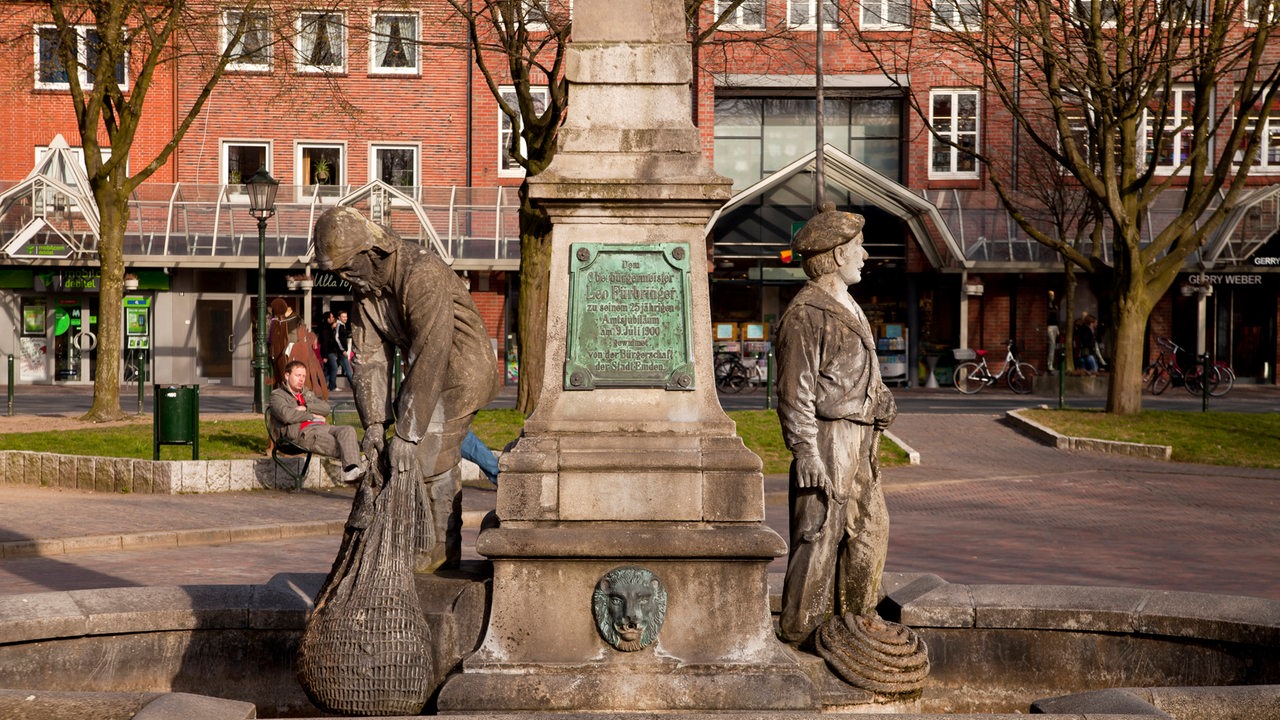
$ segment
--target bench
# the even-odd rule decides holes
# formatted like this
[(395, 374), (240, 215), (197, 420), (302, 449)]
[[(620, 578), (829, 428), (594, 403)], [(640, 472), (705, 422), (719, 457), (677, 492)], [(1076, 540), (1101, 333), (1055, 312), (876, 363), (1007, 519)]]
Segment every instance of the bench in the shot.
[[(266, 422), (268, 435), (271, 445), (271, 457), (274, 463), (283, 470), (298, 483), (298, 489), (302, 489), (312, 458), (312, 451), (301, 447), (286, 439), (276, 437), (271, 428), (271, 423), (268, 418)], [(295, 471), (287, 459), (294, 459), (304, 456), (304, 460), (300, 471)]]

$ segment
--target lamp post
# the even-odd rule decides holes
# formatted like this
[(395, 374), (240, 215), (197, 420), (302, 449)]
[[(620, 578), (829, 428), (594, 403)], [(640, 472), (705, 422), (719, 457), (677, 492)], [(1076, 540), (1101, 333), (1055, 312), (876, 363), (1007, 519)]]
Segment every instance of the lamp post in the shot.
[(250, 213), (258, 221), (258, 278), (257, 301), (257, 329), (253, 363), (255, 376), (254, 411), (266, 413), (268, 392), (265, 378), (268, 365), (267, 348), (266, 307), (265, 301), (266, 286), (265, 241), (267, 219), (275, 214), (275, 200), (279, 184), (265, 169), (259, 169), (246, 183), (250, 206)]

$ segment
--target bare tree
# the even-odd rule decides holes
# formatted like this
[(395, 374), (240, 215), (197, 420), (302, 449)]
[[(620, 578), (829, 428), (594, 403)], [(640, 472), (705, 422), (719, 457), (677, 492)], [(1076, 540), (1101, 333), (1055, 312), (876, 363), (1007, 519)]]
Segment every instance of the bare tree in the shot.
[[(520, 363), (517, 409), (529, 414), (536, 406), (544, 374), (546, 319), (550, 271), (551, 221), (544, 210), (530, 201), (528, 179), (543, 171), (555, 156), (557, 135), (568, 106), (568, 87), (562, 71), (571, 29), (570, 0), (447, 0), (469, 27), (476, 66), (513, 130), (508, 151), (513, 162), (525, 170), (525, 181), (520, 187), (521, 277), (518, 312)], [(695, 58), (699, 47), (749, 42), (760, 48), (784, 35), (776, 29), (737, 37), (716, 34), (747, 0), (728, 0), (713, 4), (710, 0), (685, 0)]]
[[(34, 24), (3, 40), (15, 57), (31, 58), (32, 34), (36, 31), (51, 50), (32, 71), (53, 72), (67, 84), (85, 160), (87, 178), (100, 219), (97, 253), (100, 265), (99, 338), (93, 404), (83, 420), (108, 421), (124, 417), (120, 405), (120, 368), (122, 344), (124, 240), (130, 214), (129, 197), (136, 188), (164, 166), (202, 109), (228, 66), (238, 55), (259, 52), (271, 36), (262, 22), (264, 15), (252, 1), (241, 8), (234, 25), (225, 26), (218, 6), (176, 0), (153, 4), (138, 0), (96, 0), (81, 5), (51, 0), (24, 6), (32, 11), (29, 19), (16, 15), (10, 19)], [(144, 111), (150, 92), (163, 82), (176, 82), (178, 62), (182, 61), (183, 78), (197, 77), (196, 95), (188, 108), (183, 108), (171, 135), (152, 158), (140, 158), (133, 152), (139, 132), (144, 128)], [(145, 130), (155, 133), (158, 123), (148, 123)]]
[[(1143, 341), (1148, 315), (1192, 254), (1199, 250), (1237, 204), (1264, 137), (1266, 119), (1280, 89), (1280, 54), (1270, 41), (1278, 19), (1270, 3), (1237, 0), (1007, 0), (937, 0), (916, 14), (911, 32), (894, 39), (864, 37), (853, 22), (844, 25), (869, 59), (890, 78), (934, 74), (937, 85), (977, 88), (994, 103), (983, 109), (983, 127), (1010, 127), (1056, 165), (1099, 209), (1099, 221), (1088, 232), (1109, 244), (1109, 253), (1084, 253), (1079, 245), (1036, 222), (1036, 205), (1027, 194), (1016, 192), (1018, 165), (999, 162), (1011, 152), (1008, 144), (987, 140), (984, 147), (930, 125), (929, 93), (911, 88), (906, 93), (910, 105), (932, 135), (933, 146), (953, 148), (985, 169), (985, 178), (1024, 233), (1057, 252), (1109, 291), (1115, 337), (1107, 411), (1123, 415), (1140, 412)], [(1177, 191), (1175, 209), (1156, 217), (1157, 202), (1166, 192)]]

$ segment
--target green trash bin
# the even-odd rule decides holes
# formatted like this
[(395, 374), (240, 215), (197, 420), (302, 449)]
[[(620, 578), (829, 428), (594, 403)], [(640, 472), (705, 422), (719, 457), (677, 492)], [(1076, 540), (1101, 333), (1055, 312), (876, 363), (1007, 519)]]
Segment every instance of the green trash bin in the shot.
[(190, 445), (192, 449), (192, 460), (198, 460), (199, 413), (199, 385), (165, 386), (153, 385), (154, 408), (153, 417), (153, 459), (160, 460), (160, 445)]

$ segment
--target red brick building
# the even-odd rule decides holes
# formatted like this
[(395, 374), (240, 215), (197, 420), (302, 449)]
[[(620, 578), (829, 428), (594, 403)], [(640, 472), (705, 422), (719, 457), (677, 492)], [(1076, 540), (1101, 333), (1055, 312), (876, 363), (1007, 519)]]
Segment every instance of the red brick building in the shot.
[[(468, 278), (501, 358), (515, 359), (512, 318), (519, 263), (516, 190), (522, 174), (504, 152), (511, 134), (471, 56), (467, 29), (444, 0), (415, 0), (397, 5), (344, 3), (337, 7), (277, 6), (247, 19), (237, 59), (167, 164), (136, 195), (125, 258), (137, 280), (134, 347), (142, 349), (156, 381), (250, 384), (258, 240), (241, 183), (263, 168), (282, 183), (267, 242), (268, 290), (312, 314), (348, 306), (349, 296), (338, 279), (318, 272), (310, 289), (292, 280), (310, 264), (310, 231), (316, 214), (334, 202), (347, 202), (442, 253)], [(902, 40), (910, 3), (893, 0), (862, 6), (841, 0), (829, 11), (824, 51), (827, 194), (839, 207), (865, 213), (872, 263), (855, 293), (884, 338), (885, 374), (915, 385), (923, 358), (959, 347), (985, 348), (998, 356), (1009, 337), (1041, 371), (1048, 362), (1049, 291), (1055, 291), (1057, 322), (1066, 323), (1061, 263), (1046, 249), (1024, 236), (1000, 207), (983, 170), (960, 150), (933, 142), (924, 119), (912, 112), (901, 85), (872, 64), (855, 42), (855, 27), (870, 41)], [(713, 250), (712, 309), (726, 340), (767, 328), (804, 280), (797, 266), (778, 259), (795, 227), (811, 215), (816, 73), (813, 66), (818, 0), (747, 0), (696, 53), (696, 118), (708, 153), (739, 194), (708, 225)], [(53, 66), (38, 7), (22, 6), (27, 15), (7, 14), (5, 34), (30, 38), (0, 55), (0, 74), (12, 89), (0, 114), (7, 130), (0, 157), (0, 295), (19, 338), (22, 382), (88, 382), (94, 373), (93, 319), (97, 306), (93, 231), (82, 202), (54, 202), (60, 188), (27, 175), (59, 134), (73, 149), (79, 143), (65, 81)], [(1241, 228), (1207, 247), (1209, 348), (1247, 377), (1275, 382), (1278, 246), (1271, 238), (1278, 211), (1266, 151), (1255, 182), (1260, 189)], [(956, 143), (1015, 149), (1009, 122), (956, 58), (917, 56), (899, 79)], [(200, 60), (191, 57), (158, 73), (129, 162), (134, 167), (150, 162), (196, 99), (203, 80)], [(1191, 348), (1198, 332), (1197, 296), (1178, 291), (1199, 277), (1189, 273), (1154, 312), (1151, 331)], [(195, 35), (218, 49), (243, 10), (216, 6)], [(1107, 291), (1082, 282), (1074, 298), (1074, 312), (1101, 315), (1105, 345)], [(712, 20), (710, 2), (699, 22)]]

